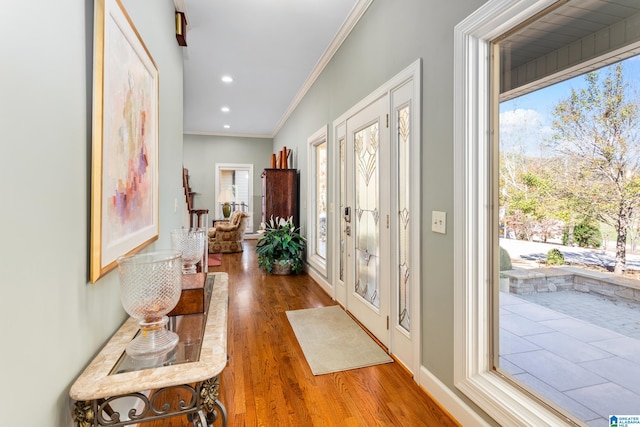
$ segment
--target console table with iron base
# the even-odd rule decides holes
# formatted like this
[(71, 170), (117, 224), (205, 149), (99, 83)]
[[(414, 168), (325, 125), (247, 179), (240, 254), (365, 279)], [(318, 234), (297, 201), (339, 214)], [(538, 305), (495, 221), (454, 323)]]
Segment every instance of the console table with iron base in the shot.
[(124, 323), (71, 387), (70, 396), (75, 402), (73, 409), (73, 417), (76, 427), (121, 426), (185, 415), (194, 427), (213, 426), (218, 419), (224, 427), (227, 423), (226, 407), (218, 400), (219, 390), (219, 375), (227, 364), (228, 277), (226, 273), (211, 273), (206, 276), (205, 291), (208, 304), (204, 313), (170, 317), (170, 327), (181, 337), (178, 346), (170, 353), (159, 360), (137, 361), (128, 357), (124, 351), (125, 346), (138, 332), (138, 320), (130, 318)]

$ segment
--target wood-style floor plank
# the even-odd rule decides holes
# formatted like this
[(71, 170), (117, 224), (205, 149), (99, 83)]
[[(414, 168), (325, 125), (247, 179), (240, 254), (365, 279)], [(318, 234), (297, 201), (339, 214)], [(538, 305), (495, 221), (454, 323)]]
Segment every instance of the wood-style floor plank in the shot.
[[(396, 362), (369, 367), (317, 376), (312, 374), (284, 311), (327, 306), (336, 304), (308, 275), (288, 276), (267, 275), (258, 269), (254, 241), (247, 240), (244, 252), (237, 254), (224, 254), (221, 267), (211, 267), (209, 271), (223, 271), (229, 273), (228, 365), (220, 376), (220, 400), (226, 406), (229, 426), (295, 426), (367, 426), (431, 426), (446, 427), (459, 426), (428, 394), (415, 383), (408, 372)], [(159, 427), (184, 427), (192, 425), (184, 418), (140, 425)]]

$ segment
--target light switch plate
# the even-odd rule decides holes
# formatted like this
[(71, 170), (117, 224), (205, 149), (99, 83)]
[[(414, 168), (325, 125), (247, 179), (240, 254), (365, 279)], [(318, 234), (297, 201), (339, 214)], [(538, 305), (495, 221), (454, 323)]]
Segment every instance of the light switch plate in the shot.
[(432, 232), (446, 234), (446, 212), (432, 211)]

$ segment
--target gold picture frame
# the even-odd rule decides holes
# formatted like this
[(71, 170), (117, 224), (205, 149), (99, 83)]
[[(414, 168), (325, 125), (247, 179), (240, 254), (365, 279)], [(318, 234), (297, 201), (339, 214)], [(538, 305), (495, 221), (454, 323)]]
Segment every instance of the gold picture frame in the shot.
[(91, 284), (116, 267), (118, 256), (137, 252), (158, 238), (158, 104), (159, 86), (157, 66), (123, 6), (119, 0), (95, 0), (94, 43), (94, 64), (92, 138), (90, 277)]

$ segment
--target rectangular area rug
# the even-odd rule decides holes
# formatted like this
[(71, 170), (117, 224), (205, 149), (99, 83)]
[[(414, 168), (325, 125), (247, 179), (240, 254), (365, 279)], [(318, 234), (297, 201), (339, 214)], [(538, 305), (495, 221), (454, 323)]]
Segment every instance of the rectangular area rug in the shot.
[(208, 266), (220, 266), (221, 264), (222, 257), (223, 253), (213, 253), (208, 255)]
[(314, 375), (318, 375), (376, 365), (393, 361), (389, 355), (339, 306), (286, 311), (286, 314), (311, 369)]

